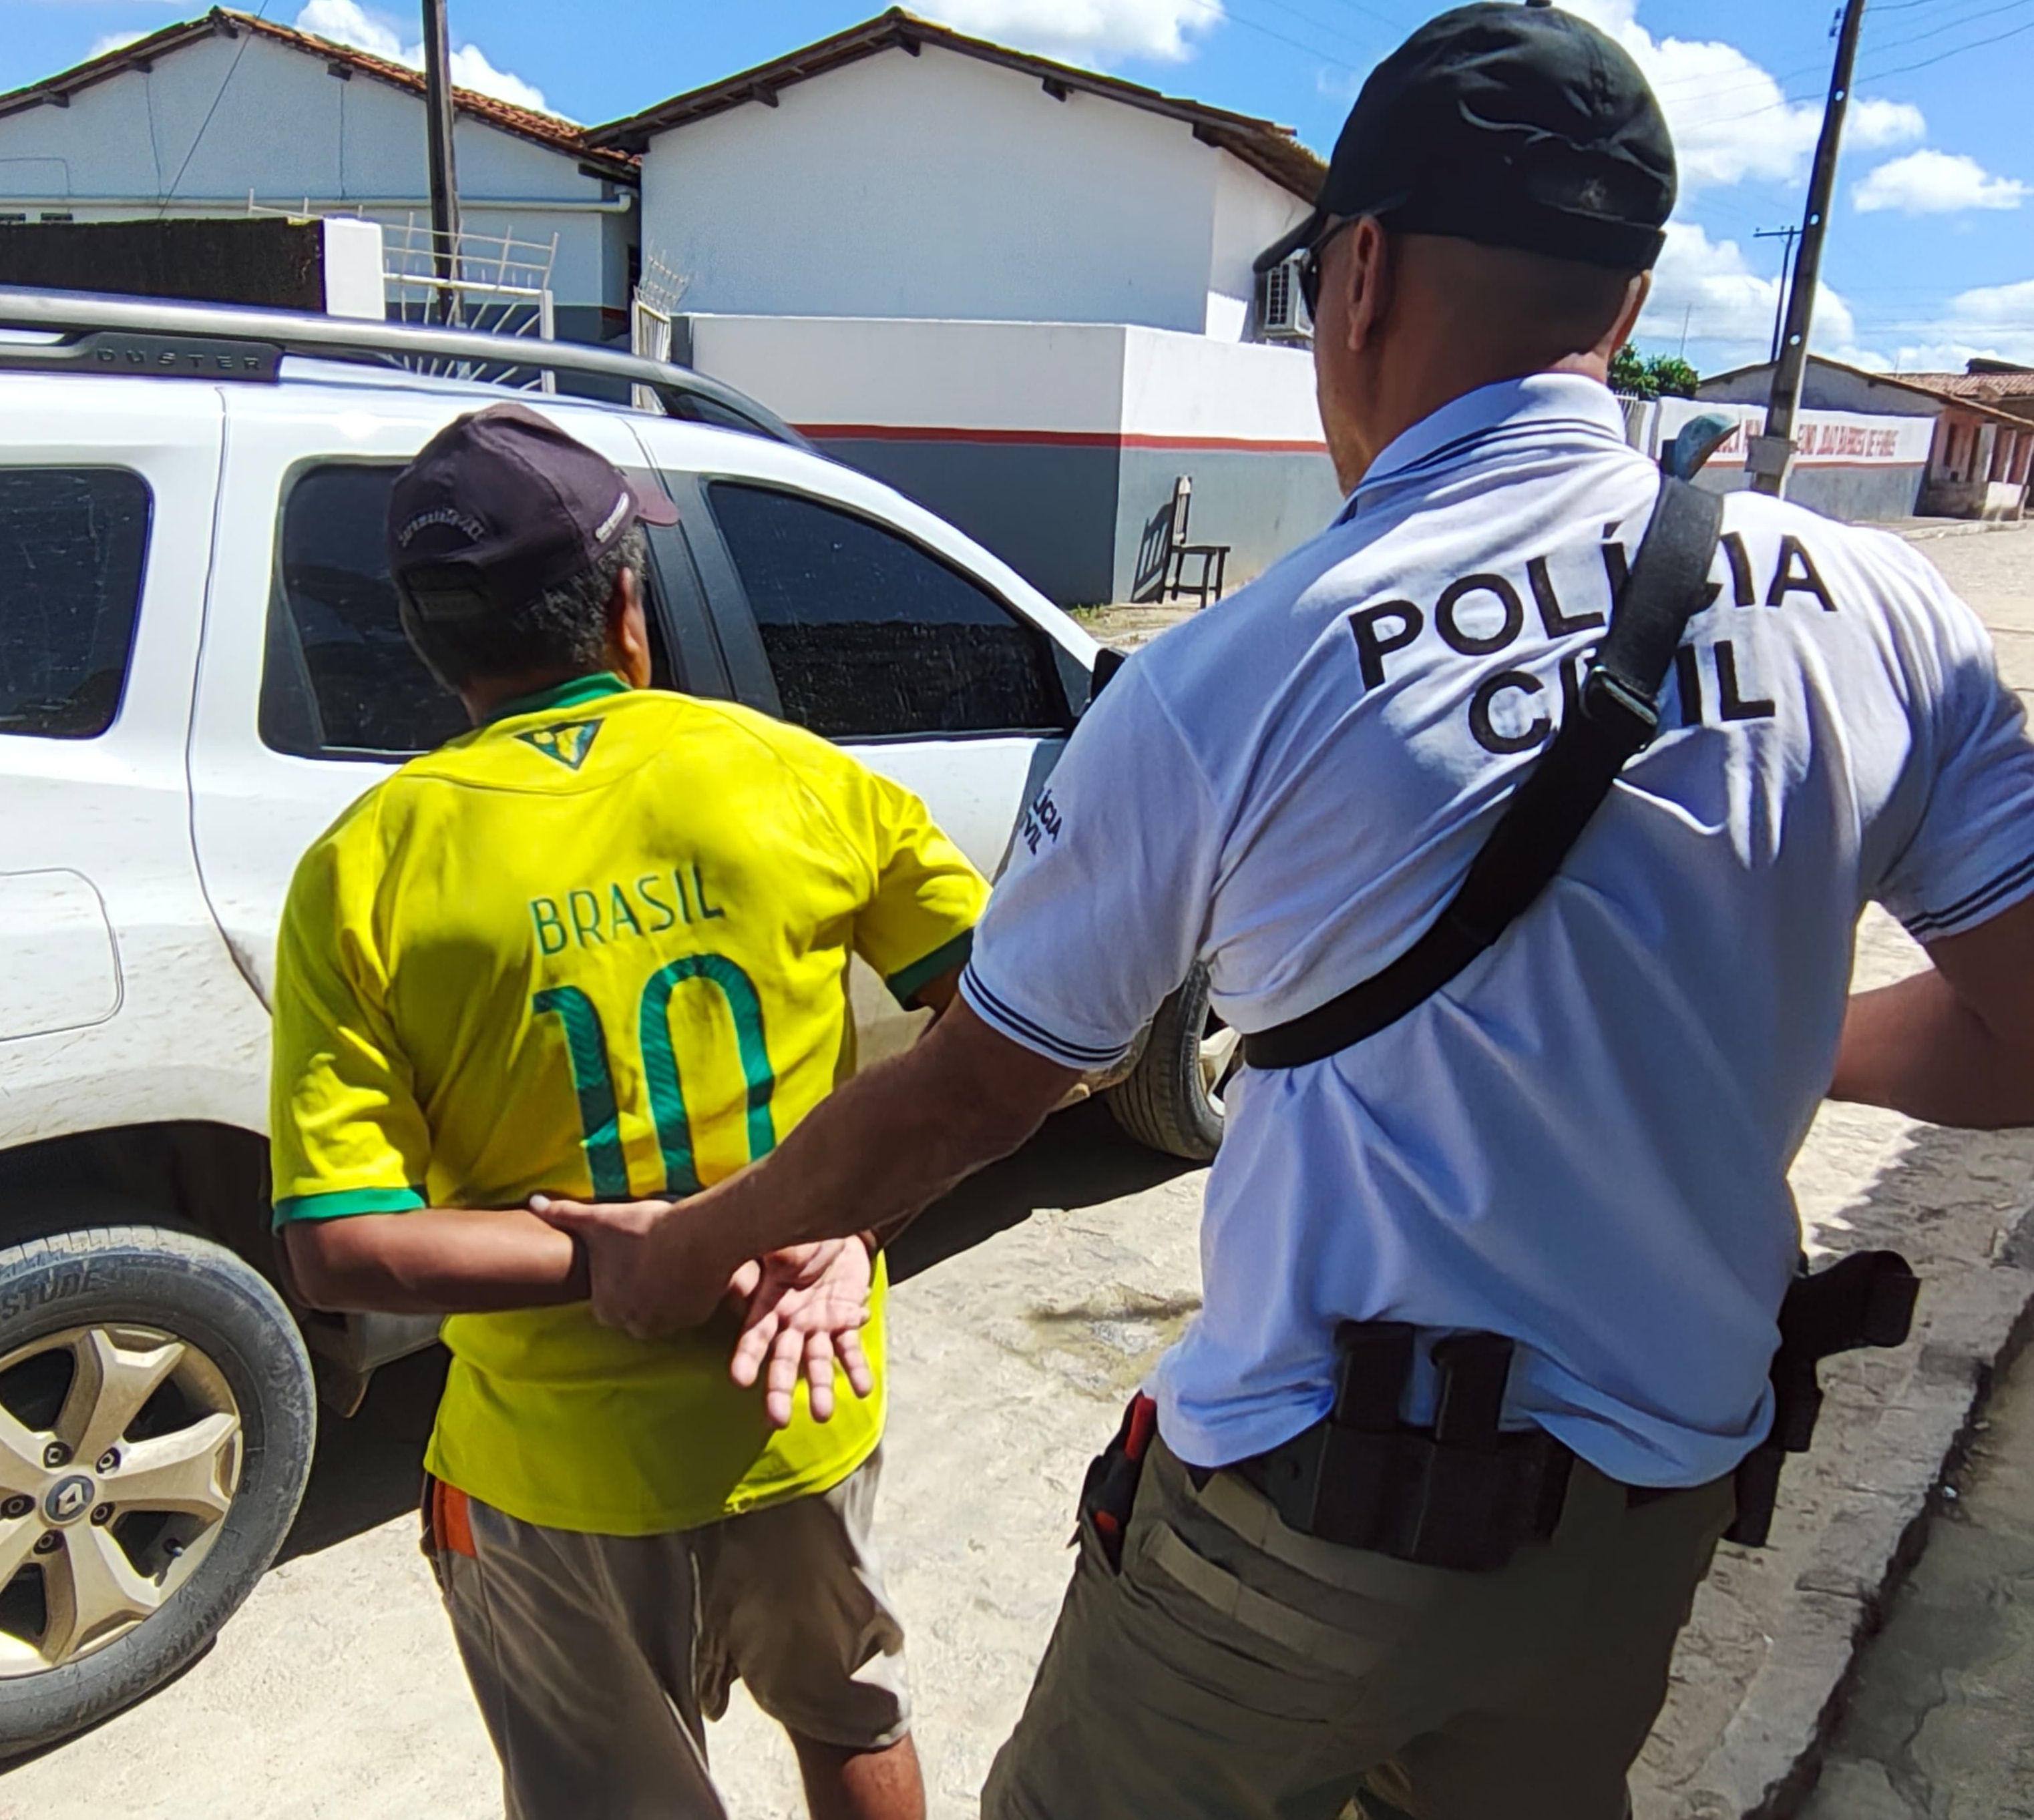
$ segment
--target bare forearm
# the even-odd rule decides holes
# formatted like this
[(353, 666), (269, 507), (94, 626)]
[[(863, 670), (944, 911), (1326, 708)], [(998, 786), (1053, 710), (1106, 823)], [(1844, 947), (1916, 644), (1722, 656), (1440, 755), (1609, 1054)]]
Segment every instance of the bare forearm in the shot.
[(295, 1285), (304, 1300), (329, 1311), (430, 1314), (490, 1312), (582, 1300), (588, 1293), (584, 1263), (572, 1239), (526, 1211), (432, 1209), (397, 1214), (366, 1214), (324, 1221), (299, 1221), (283, 1228), (283, 1240)]
[(891, 1236), (921, 1210), (976, 1169), (1019, 1147), (1078, 1076), (985, 1032), (964, 1007), (948, 1013), (916, 1048), (858, 1076), (821, 1103), (762, 1163), (700, 1198), (700, 1212), (710, 1211), (728, 1255), (749, 1255), (792, 1244), (870, 1231)]
[(2034, 1124), (2034, 1057), (2025, 1044), (2010, 1041), (1955, 992), (1942, 974), (1932, 969), (1882, 989), (1855, 995), (1849, 1001), (1829, 1096), (1833, 1099), (1886, 1106), (1928, 1122), (1973, 1128), (1995, 1128)]

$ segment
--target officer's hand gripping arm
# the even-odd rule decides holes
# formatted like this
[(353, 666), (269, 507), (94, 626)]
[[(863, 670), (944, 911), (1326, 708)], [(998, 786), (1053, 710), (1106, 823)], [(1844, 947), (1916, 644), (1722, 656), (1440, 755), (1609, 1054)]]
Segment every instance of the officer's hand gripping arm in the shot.
[(700, 1323), (710, 1314), (736, 1268), (763, 1251), (899, 1225), (978, 1168), (1018, 1148), (1079, 1076), (996, 1033), (959, 999), (911, 1051), (873, 1066), (828, 1097), (763, 1161), (681, 1203), (645, 1203), (595, 1207), (545, 1201), (543, 1218), (585, 1239), (591, 1257), (593, 1303), (600, 1319), (644, 1337)]

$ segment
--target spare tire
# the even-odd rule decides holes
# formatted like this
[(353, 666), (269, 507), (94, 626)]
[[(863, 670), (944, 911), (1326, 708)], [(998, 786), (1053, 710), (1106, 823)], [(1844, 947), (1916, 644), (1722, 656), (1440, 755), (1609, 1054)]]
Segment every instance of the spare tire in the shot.
[(76, 1230), (0, 1248), (0, 1754), (24, 1751), (75, 1732), (147, 1694), (192, 1661), (253, 1589), (283, 1544), (308, 1478), (315, 1423), (310, 1368), (296, 1325), (272, 1289), (237, 1255), (192, 1235), (152, 1225)]
[(1126, 1132), (1150, 1149), (1188, 1161), (1203, 1163), (1212, 1159), (1221, 1143), (1225, 1116), (1221, 1094), (1240, 1060), (1240, 1038), (1209, 1009), (1209, 975), (1205, 964), (1197, 963), (1182, 985), (1165, 1000), (1153, 1021), (1143, 1052), (1128, 1076), (1105, 1094), (1111, 1111)]

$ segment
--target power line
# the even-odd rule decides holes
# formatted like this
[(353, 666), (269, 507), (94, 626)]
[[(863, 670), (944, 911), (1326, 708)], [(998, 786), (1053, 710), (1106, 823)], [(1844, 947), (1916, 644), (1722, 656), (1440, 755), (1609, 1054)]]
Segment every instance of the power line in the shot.
[(1931, 66), (1960, 54), (2021, 36), (2034, 29), (2034, 21), (2004, 32), (1950, 49), (1932, 57), (1903, 66), (1868, 73), (1866, 80), (1876, 81)]
[[(1357, 39), (1298, 7), (1288, 3), (1288, 0), (1261, 0), (1262, 4), (1270, 6), (1359, 51), (1367, 51), (1370, 47), (1366, 41)], [(1242, 17), (1232, 13), (1231, 17)]]
[(1357, 73), (1357, 66), (1240, 13), (1234, 13), (1215, 0), (1186, 0), (1217, 21), (1228, 21), (1301, 51), (1311, 58)]
[(1905, 48), (1934, 39), (1998, 14), (2023, 9), (2031, 0), (2003, 0), (2003, 3), (1977, 12), (1964, 13), (1953, 19), (1905, 38), (1893, 39), (1875, 45), (1875, 49), (1882, 52)]
[(1784, 243), (1776, 297), (1775, 312), (1769, 360), (1777, 362), (1787, 296), (1788, 270), (1795, 244), (1802, 231), (1791, 225), (1778, 230), (1756, 230), (1752, 236), (1754, 239), (1784, 238)]
[[(241, 60), (253, 40), (253, 32), (243, 31), (239, 33), (242, 40), (216, 95), (162, 200), (158, 219), (166, 218), (170, 204), (192, 159), (220, 107)], [(258, 22), (265, 13), (269, 0), (261, 0), (253, 18)]]

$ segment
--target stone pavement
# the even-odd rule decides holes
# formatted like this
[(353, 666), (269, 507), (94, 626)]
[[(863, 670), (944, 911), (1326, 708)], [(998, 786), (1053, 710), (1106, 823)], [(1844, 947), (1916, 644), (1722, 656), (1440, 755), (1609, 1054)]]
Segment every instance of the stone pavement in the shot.
[[(1825, 1105), (1793, 1173), (1805, 1225), (1830, 1251), (1886, 1245), (1906, 1251), (1924, 1281), (1913, 1340), (1898, 1353), (1853, 1354), (1823, 1372), (1829, 1396), (1814, 1453), (1789, 1465), (1770, 1548), (1724, 1552), (1683, 1642), (1670, 1701), (1634, 1780), (1639, 1820), (1705, 1820), (1790, 1815), (1813, 1782), (1852, 1655), (1920, 1548), (1930, 1495), (1965, 1437), (1973, 1407), (2034, 1298), (2034, 1132), (1949, 1133), (1875, 1110)], [(2006, 680), (2034, 702), (2034, 523), (2003, 527), (1934, 523), (1905, 531), (1991, 628)], [(1882, 983), (1919, 964), (1918, 950), (1876, 911), (1859, 930), (1858, 984)]]
[(2028, 1820), (2034, 1816), (2034, 1352), (2022, 1349), (1986, 1402), (1963, 1469), (1944, 1492), (1928, 1524), (1924, 1552), (1890, 1604), (1884, 1628), (1859, 1653), (1818, 1784), (1799, 1820)]
[[(1108, 1437), (1124, 1395), (1197, 1307), (1199, 1177), (1120, 1141), (1101, 1107), (1062, 1114), (1022, 1154), (969, 1185), (911, 1234), (893, 1309), (893, 1416), (879, 1528), (913, 1649), (921, 1740), (936, 1820), (962, 1820), (1019, 1706), (1064, 1588), (1072, 1503), (1087, 1456)], [(1990, 1365), (2034, 1291), (2034, 1134), (1955, 1135), (1859, 1109), (1825, 1107), (1792, 1174), (1811, 1241), (1827, 1250), (1893, 1243), (1909, 1251), (1927, 1279), (1916, 1339), (1897, 1353), (1860, 1355), (1835, 1369), (1818, 1452), (1790, 1467), (1773, 1548), (1727, 1553), (1703, 1594), (1678, 1658), (1670, 1702), (1636, 1778), (1639, 1820), (1716, 1820), (1782, 1811), (1811, 1776), (1857, 1637), (1873, 1622)], [(416, 1545), (413, 1504), (418, 1450), (434, 1394), (433, 1361), (422, 1357), (385, 1373), (360, 1418), (325, 1425), (312, 1490), (287, 1556), (194, 1669), (137, 1709), (0, 1777), (5, 1820), (206, 1820), (221, 1814), (342, 1820), (478, 1820), (501, 1813), (496, 1773)], [(1926, 545), (1998, 631), (2015, 682), (2034, 686), (2034, 529)], [(803, 1812), (788, 1750), (740, 1693), (711, 1749), (735, 1820), (786, 1820)], [(1859, 978), (1875, 983), (1919, 964), (1918, 951), (1877, 915), (1860, 934)]]

